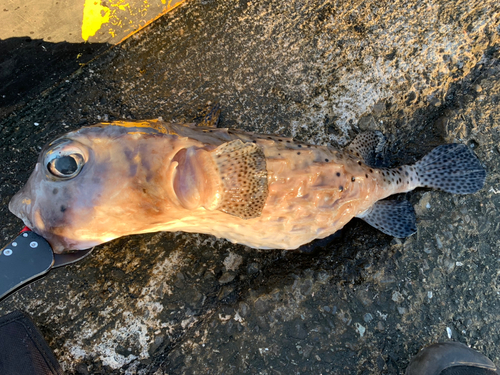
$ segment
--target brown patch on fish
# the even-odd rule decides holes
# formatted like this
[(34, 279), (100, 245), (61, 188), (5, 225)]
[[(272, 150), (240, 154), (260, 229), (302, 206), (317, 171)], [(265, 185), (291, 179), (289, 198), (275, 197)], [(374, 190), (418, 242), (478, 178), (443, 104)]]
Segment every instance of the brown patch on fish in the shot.
[(266, 159), (264, 153), (261, 148), (252, 143), (248, 143), (244, 144), (241, 140), (236, 140), (219, 146), (212, 154), (220, 174), (223, 190), (221, 202), (217, 209), (235, 216), (245, 219), (250, 219), (260, 216), (268, 195), (268, 184), (266, 164)]

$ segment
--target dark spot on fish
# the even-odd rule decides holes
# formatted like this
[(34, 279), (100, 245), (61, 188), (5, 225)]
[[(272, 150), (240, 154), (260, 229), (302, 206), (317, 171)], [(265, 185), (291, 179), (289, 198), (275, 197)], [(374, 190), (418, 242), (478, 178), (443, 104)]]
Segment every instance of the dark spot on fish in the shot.
[(363, 163), (360, 161), (357, 162), (359, 166), (360, 165)]
[(405, 174), (407, 176), (410, 174), (406, 171)]
[(401, 171), (404, 169), (402, 167), (398, 167), (398, 170)]
[(298, 147), (301, 148), (303, 146), (300, 144), (298, 144)]
[(124, 153), (128, 161), (134, 160), (133, 159), (135, 154), (133, 152), (129, 150), (125, 150)]
[(302, 152), (297, 152), (297, 155), (300, 155), (301, 153)]
[(135, 176), (137, 173), (137, 164), (134, 164), (130, 166), (129, 171), (129, 172), (131, 176)]
[(337, 172), (336, 175), (338, 177), (340, 177), (341, 173), (340, 175), (340, 172)]
[(371, 169), (368, 170), (370, 171), (368, 172), (373, 173), (373, 170)]
[(60, 206), (60, 211), (63, 212), (65, 212), (67, 209), (67, 207), (63, 205)]
[(353, 183), (355, 181), (355, 177), (352, 177), (351, 180)]
[(326, 157), (325, 162), (329, 162), (329, 158), (328, 160)]
[(365, 177), (368, 178), (368, 174), (365, 174)]
[(309, 148), (313, 147), (311, 145), (307, 145), (308, 149)]
[(272, 139), (272, 137), (267, 137), (267, 139)]
[(358, 153), (357, 151), (356, 156), (360, 157), (359, 151)]
[(287, 143), (291, 143), (291, 141), (289, 140), (286, 141)]
[(209, 130), (209, 132), (213, 132), (213, 130)]
[(257, 141), (255, 140), (253, 140), (253, 143), (257, 143)]
[(343, 186), (339, 186), (339, 190), (341, 193), (344, 189)]
[(280, 142), (284, 141), (282, 139), (278, 139), (279, 143)]
[(52, 192), (54, 195), (58, 193), (58, 189), (56, 188), (54, 188)]
[(220, 178), (223, 180), (226, 178), (224, 177)]

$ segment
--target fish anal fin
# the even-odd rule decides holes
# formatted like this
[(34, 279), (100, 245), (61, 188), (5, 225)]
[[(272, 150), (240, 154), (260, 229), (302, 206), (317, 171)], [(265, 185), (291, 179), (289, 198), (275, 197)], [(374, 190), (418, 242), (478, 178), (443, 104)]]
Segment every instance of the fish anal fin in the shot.
[(357, 216), (372, 226), (384, 233), (399, 238), (404, 238), (411, 235), (417, 231), (415, 212), (412, 205), (407, 201), (377, 201), (372, 207), (363, 213)]
[(377, 131), (367, 131), (357, 135), (355, 138), (346, 149), (350, 153), (354, 156), (362, 159), (367, 166), (376, 167), (377, 158), (380, 156), (386, 143), (386, 138), (381, 132)]
[(217, 166), (222, 187), (220, 203), (218, 204), (217, 209), (232, 215), (245, 219), (250, 219), (260, 216), (268, 195), (268, 182), (265, 156), (263, 151), (260, 147), (253, 143), (243, 143), (240, 139), (222, 144), (210, 153)]

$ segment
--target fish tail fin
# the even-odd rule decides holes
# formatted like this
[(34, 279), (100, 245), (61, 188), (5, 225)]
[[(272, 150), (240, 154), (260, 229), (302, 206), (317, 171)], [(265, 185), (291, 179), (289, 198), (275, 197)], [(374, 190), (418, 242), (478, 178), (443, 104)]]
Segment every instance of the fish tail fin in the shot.
[(414, 165), (418, 186), (436, 188), (450, 193), (459, 194), (470, 194), (479, 191), (484, 185), (486, 175), (486, 171), (479, 160), (468, 146), (461, 144), (445, 144), (437, 147)]

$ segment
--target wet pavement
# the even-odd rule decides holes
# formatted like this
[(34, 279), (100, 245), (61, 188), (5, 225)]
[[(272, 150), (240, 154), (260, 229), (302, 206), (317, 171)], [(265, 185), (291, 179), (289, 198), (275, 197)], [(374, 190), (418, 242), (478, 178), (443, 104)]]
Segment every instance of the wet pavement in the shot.
[(401, 374), (420, 348), (433, 342), (451, 340), (469, 344), (500, 364), (499, 280), (500, 140), (500, 7), (495, 1), (471, 2), (333, 2), (301, 0), (284, 2), (190, 1), (0, 119), (1, 236), (6, 243), (23, 225), (7, 210), (8, 201), (26, 181), (44, 144), (61, 133), (104, 120), (158, 118), (181, 122), (200, 118), (211, 103), (220, 102), (223, 110), (220, 126), (292, 136), (304, 142), (343, 146), (362, 130), (377, 129), (386, 134), (390, 142), (385, 157), (389, 166), (413, 162), (440, 143), (461, 142), (472, 147), (489, 172), (484, 189), (474, 195), (460, 196), (422, 189), (404, 195), (415, 205), (419, 232), (406, 240), (390, 238), (356, 219), (346, 226), (339, 237), (318, 243), (307, 251), (258, 251), (204, 235), (161, 233), (126, 237), (100, 246), (83, 262), (53, 272), (0, 303), (0, 315), (18, 308), (29, 312), (68, 374)]

